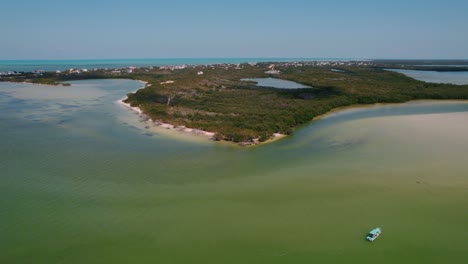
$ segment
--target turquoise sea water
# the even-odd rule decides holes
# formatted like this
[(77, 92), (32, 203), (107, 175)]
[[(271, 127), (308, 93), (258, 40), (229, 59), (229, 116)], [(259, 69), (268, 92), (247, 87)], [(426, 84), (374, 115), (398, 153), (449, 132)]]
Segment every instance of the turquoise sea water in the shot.
[(0, 60), (0, 72), (9, 71), (23, 71), (28, 72), (41, 69), (47, 71), (66, 70), (72, 68), (85, 69), (102, 68), (119, 68), (131, 66), (139, 67), (150, 66), (177, 65), (181, 65), (185, 64), (190, 65), (229, 63), (267, 62), (276, 61), (274, 62), (287, 61), (328, 61), (351, 60), (343, 58), (339, 59), (333, 58), (180, 58), (176, 59), (103, 59), (81, 60)]
[[(244, 148), (214, 142), (201, 138), (181, 136), (150, 125), (116, 101), (141, 86), (139, 82), (127, 80), (87, 80), (71, 82), (72, 86), (61, 87), (15, 83), (0, 83), (0, 244), (0, 263), (296, 263), (465, 263), (468, 258), (466, 230), (468, 219), (468, 171), (466, 167), (468, 160), (468, 103), (463, 101), (420, 101), (403, 104), (373, 106), (340, 111), (304, 126), (289, 137), (260, 147)], [(365, 235), (377, 225), (383, 229), (382, 235), (373, 243), (365, 242)]]

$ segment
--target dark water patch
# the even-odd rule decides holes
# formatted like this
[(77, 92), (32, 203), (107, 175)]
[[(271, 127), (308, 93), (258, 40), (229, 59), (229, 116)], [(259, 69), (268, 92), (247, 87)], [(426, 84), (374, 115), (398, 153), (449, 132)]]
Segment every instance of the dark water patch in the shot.
[(26, 105), (29, 101), (27, 100), (15, 97), (9, 97), (10, 99), (8, 103), (10, 104), (19, 105)]
[(59, 106), (63, 109), (74, 109), (82, 107), (82, 105), (76, 104), (70, 104), (58, 103)]
[(336, 140), (328, 140), (327, 143), (326, 143), (329, 148), (334, 151), (347, 151), (359, 146), (365, 143), (366, 141), (365, 139), (361, 139), (343, 140), (338, 140), (334, 139)]
[(56, 123), (59, 125), (66, 123), (72, 122), (74, 120), (71, 118), (67, 119), (63, 119)]

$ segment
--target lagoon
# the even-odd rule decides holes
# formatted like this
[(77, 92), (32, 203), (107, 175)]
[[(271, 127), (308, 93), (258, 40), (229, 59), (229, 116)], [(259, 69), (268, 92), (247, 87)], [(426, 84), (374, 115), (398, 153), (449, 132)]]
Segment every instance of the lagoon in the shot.
[[(298, 130), (291, 136), (273, 143), (251, 148), (243, 148), (191, 137), (187, 138), (147, 127), (137, 115), (115, 102), (141, 86), (139, 82), (127, 80), (88, 80), (71, 82), (73, 86), (61, 87), (0, 82), (0, 135), (2, 139), (0, 157), (0, 242), (2, 246), (1, 263), (13, 263), (302, 263), (306, 262), (329, 263), (465, 263), (467, 258), (465, 229), (468, 221), (468, 203), (465, 198), (468, 190), (467, 163), (468, 101), (419, 101), (401, 104), (353, 108), (333, 113)], [(377, 226), (383, 227), (383, 235), (372, 244), (365, 241), (366, 232)]]
[(282, 89), (296, 89), (307, 88), (311, 88), (313, 87), (308, 86), (292, 81), (274, 78), (268, 77), (270, 78), (245, 78), (240, 80), (243, 81), (247, 81), (256, 82), (256, 86), (261, 87), (277, 88)]
[(450, 83), (460, 85), (464, 85), (468, 84), (468, 71), (444, 72), (431, 71), (409, 70), (393, 69), (389, 69), (389, 70), (407, 75), (408, 76), (417, 80), (434, 83)]

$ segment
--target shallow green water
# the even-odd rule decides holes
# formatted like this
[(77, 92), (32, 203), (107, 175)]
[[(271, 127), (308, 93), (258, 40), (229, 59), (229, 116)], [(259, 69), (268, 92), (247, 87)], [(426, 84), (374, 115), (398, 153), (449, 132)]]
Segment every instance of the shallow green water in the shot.
[[(0, 135), (3, 140), (0, 145), (0, 227), (1, 263), (467, 263), (468, 185), (468, 102), (417, 102), (406, 104), (353, 109), (333, 114), (300, 129), (293, 136), (261, 147), (241, 148), (225, 145), (145, 127), (135, 114), (114, 102), (142, 85), (137, 82), (123, 80), (75, 81), (71, 87), (55, 87), (0, 83)], [(374, 243), (367, 243), (364, 238), (367, 232), (378, 225), (384, 232)]]

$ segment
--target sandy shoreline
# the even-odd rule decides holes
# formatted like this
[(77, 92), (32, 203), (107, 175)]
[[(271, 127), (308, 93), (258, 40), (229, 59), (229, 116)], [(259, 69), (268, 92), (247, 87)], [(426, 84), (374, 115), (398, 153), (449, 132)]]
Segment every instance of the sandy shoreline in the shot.
[(467, 102), (467, 100), (461, 99), (442, 99), (438, 100), (434, 99), (421, 99), (417, 100), (412, 100), (400, 103), (384, 103), (362, 104), (357, 104), (345, 106), (334, 108), (327, 112), (318, 116), (314, 117), (312, 121), (317, 121), (325, 118), (336, 113), (349, 110), (356, 109), (363, 109), (384, 106), (390, 106), (394, 105), (395, 106), (405, 104), (431, 102), (452, 102), (454, 103)]
[[(132, 107), (131, 105), (124, 102), (128, 98), (126, 97), (115, 102), (133, 111), (143, 120), (149, 122), (153, 124), (157, 127), (171, 131), (177, 132), (192, 136), (200, 136), (205, 137), (210, 140), (214, 140), (215, 134), (214, 132), (206, 131), (198, 129), (190, 128), (183, 126), (175, 126), (171, 124), (163, 122), (159, 120), (153, 120), (147, 115), (143, 112), (141, 108), (137, 107)], [(261, 145), (275, 141), (286, 137), (286, 135), (278, 133), (274, 133), (271, 138), (264, 142), (259, 142), (257, 138), (250, 141), (242, 142), (234, 143), (242, 146), (248, 146)], [(137, 92), (139, 90), (151, 85), (144, 81), (139, 80), (139, 82), (143, 83), (143, 87), (137, 89), (133, 93)], [(224, 141), (230, 143), (229, 141)]]
[[(152, 123), (158, 127), (169, 130), (173, 130), (179, 132), (192, 135), (208, 137), (206, 138), (210, 139), (214, 139), (215, 133), (198, 129), (188, 128), (184, 126), (176, 126), (157, 120), (153, 120), (148, 116), (138, 107), (133, 107), (123, 101), (127, 99), (126, 97), (116, 101), (116, 103), (126, 107), (137, 113), (140, 118), (147, 121)], [(139, 83), (140, 82), (144, 84), (144, 86), (134, 91), (135, 92), (146, 87), (147, 85), (149, 86), (148, 82), (142, 81), (140, 79)]]
[[(127, 99), (127, 96), (121, 99), (116, 101), (116, 103), (132, 110), (139, 116), (141, 120), (149, 122), (158, 128), (173, 131), (192, 136), (202, 136), (208, 139), (214, 139), (215, 133), (198, 129), (189, 128), (184, 126), (177, 126), (157, 120), (153, 120), (148, 116), (138, 107), (133, 107), (123, 101)], [(400, 103), (385, 103), (363, 104), (357, 104), (334, 108), (323, 114), (315, 117), (308, 123), (303, 125), (309, 125), (316, 121), (326, 118), (336, 113), (353, 109), (362, 109), (382, 106), (386, 106), (408, 104), (422, 102), (441, 102), (439, 101), (458, 103), (468, 101), (461, 99), (442, 99), (438, 100), (432, 99), (421, 99), (419, 100), (412, 100)], [(267, 144), (278, 140), (287, 137), (287, 135), (278, 133), (274, 133), (271, 138), (263, 142), (259, 142), (256, 138), (250, 141), (235, 143), (236, 144), (243, 146), (260, 145)], [(1, 81), (6, 83), (50, 86), (57, 87), (59, 85), (24, 82)], [(134, 93), (141, 89), (151, 86), (149, 83), (141, 80), (136, 80), (143, 84), (143, 86), (130, 93)], [(222, 141), (229, 143), (234, 143), (229, 141)]]
[[(175, 126), (171, 124), (156, 120), (153, 120), (148, 116), (138, 107), (133, 107), (123, 101), (127, 99), (127, 97), (121, 99), (115, 102), (130, 109), (136, 113), (141, 119), (149, 122), (162, 129), (181, 133), (192, 136), (200, 136), (205, 137), (208, 139), (214, 140), (215, 133), (213, 132), (205, 131), (197, 129), (190, 128), (183, 126)], [(420, 100), (414, 100), (401, 103), (386, 103), (364, 104), (359, 104), (340, 107), (335, 108), (324, 114), (317, 116), (312, 119), (308, 125), (314, 122), (325, 118), (336, 113), (344, 111), (353, 109), (366, 108), (379, 107), (377, 106), (397, 105), (420, 102), (441, 101), (439, 100), (432, 100), (422, 99)], [(266, 144), (271, 143), (280, 139), (287, 137), (287, 135), (282, 134), (278, 133), (274, 133), (271, 138), (263, 142), (259, 142), (257, 138), (250, 141), (234, 143), (241, 146), (253, 146)], [(148, 83), (140, 80), (140, 82), (145, 85), (134, 92), (146, 87)], [(445, 101), (455, 101), (453, 102), (466, 101), (464, 100), (442, 100)], [(230, 143), (232, 143), (228, 141), (222, 141)]]
[(213, 139), (215, 133), (201, 130), (198, 129), (188, 128), (184, 126), (175, 126), (171, 124), (165, 123), (161, 121), (155, 120), (153, 120), (148, 116), (138, 107), (133, 107), (129, 104), (128, 104), (123, 101), (127, 98), (122, 99), (115, 102), (126, 107), (137, 113), (139, 117), (154, 124), (155, 125), (161, 128), (172, 130), (180, 132), (199, 136), (205, 136), (209, 138), (209, 139)]

